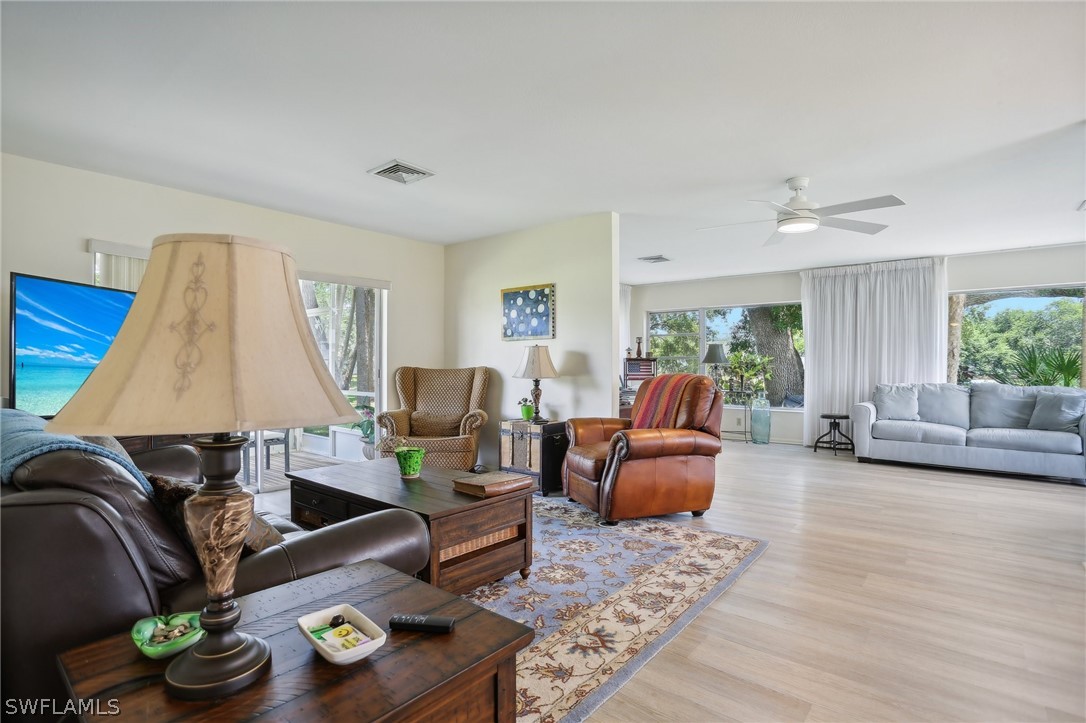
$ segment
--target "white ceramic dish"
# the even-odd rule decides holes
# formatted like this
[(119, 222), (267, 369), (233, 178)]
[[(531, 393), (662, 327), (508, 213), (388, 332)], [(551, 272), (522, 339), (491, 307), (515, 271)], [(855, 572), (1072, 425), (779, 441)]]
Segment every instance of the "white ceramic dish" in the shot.
[[(342, 604), (300, 617), (297, 624), (305, 638), (323, 658), (334, 664), (344, 665), (363, 659), (382, 646), (386, 639), (386, 632), (350, 605)], [(310, 632), (309, 628), (328, 624), (335, 615), (342, 615), (344, 619), (371, 640), (346, 650), (335, 651), (323, 644)]]

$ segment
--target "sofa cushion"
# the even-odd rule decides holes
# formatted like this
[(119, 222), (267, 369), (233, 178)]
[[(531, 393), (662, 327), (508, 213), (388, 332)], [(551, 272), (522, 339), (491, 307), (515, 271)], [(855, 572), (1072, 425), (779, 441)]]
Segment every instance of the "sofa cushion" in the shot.
[(919, 442), (956, 446), (966, 446), (966, 430), (958, 426), (919, 421), (897, 420), (882, 420), (875, 422), (872, 426), (871, 433), (874, 438), (894, 441)]
[(410, 418), (411, 436), (426, 437), (445, 437), (458, 436), (460, 432), (460, 426), (464, 416), (461, 414), (445, 415), (431, 414), (419, 412), (412, 412)]
[(603, 470), (606, 462), (610, 440), (591, 444), (574, 446), (569, 448), (566, 454), (565, 463), (569, 471), (589, 480), (598, 481), (602, 478)]
[(134, 478), (119, 464), (110, 459), (81, 450), (65, 449), (37, 456), (19, 466), (13, 476), (13, 482), (19, 490), (69, 488), (100, 497), (119, 513), (133, 538), (140, 547), (150, 569), (157, 588), (167, 588), (200, 576), (200, 567), (183, 542), (159, 512), (152, 498)]
[(956, 426), (967, 430), (970, 425), (970, 390), (966, 387), (954, 384), (942, 383), (923, 383), (916, 385), (917, 393), (919, 421)]
[(1028, 429), (1077, 433), (1086, 405), (1086, 397), (1076, 394), (1038, 391), (1035, 408), (1028, 424)]
[(899, 420), (916, 421), (920, 419), (918, 412), (918, 397), (915, 385), (907, 384), (877, 384), (874, 398), (874, 402), (876, 409), (876, 419), (881, 420)]
[(968, 431), (966, 445), (972, 447), (988, 448), (1045, 453), (1070, 454), (1080, 454), (1084, 451), (1081, 435), (1064, 432), (1024, 429), (977, 428)]
[(991, 428), (1026, 429), (1034, 410), (1038, 389), (1034, 387), (1026, 387), (986, 382), (972, 384), (970, 411), (970, 428)]

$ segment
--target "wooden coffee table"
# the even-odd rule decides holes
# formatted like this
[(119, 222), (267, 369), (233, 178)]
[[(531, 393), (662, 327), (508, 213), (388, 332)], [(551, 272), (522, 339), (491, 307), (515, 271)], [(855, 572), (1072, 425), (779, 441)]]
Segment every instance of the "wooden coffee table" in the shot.
[[(516, 684), (515, 654), (535, 637), (532, 629), (373, 561), (364, 561), (240, 598), (243, 613), (239, 629), (267, 640), (272, 650), (272, 667), (267, 677), (227, 698), (208, 701), (182, 701), (167, 696), (163, 680), (168, 660), (152, 660), (140, 654), (127, 632), (62, 653), (58, 660), (73, 700), (100, 701), (97, 711), (110, 713), (109, 701), (116, 700), (117, 719), (139, 721), (186, 720), (247, 720), (258, 717), (276, 721), (467, 720), (515, 721)], [(423, 613), (455, 617), (454, 631), (445, 635), (391, 630), (384, 645), (362, 661), (340, 667), (327, 662), (305, 641), (297, 625), (297, 617), (343, 603), (350, 604), (387, 631), (389, 617), (396, 613)]]
[(376, 460), (291, 472), (286, 475), (291, 481), (291, 517), (296, 524), (311, 529), (384, 509), (401, 508), (416, 512), (426, 520), (431, 536), (430, 561), (421, 574), (422, 579), (449, 592), (462, 593), (518, 570), (524, 579), (529, 576), (532, 559), (532, 496), (538, 485), (490, 498), (480, 498), (454, 491), (453, 480), (468, 476), (469, 472), (423, 467), (419, 479), (402, 480), (394, 457)]

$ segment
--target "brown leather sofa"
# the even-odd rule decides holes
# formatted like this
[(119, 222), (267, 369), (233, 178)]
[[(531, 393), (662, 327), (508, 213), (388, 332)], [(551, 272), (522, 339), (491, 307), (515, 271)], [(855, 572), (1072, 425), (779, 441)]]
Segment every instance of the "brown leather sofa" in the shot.
[[(141, 617), (202, 608), (206, 597), (199, 564), (137, 481), (123, 467), (107, 459), (83, 451), (63, 450), (42, 454), (17, 468), (0, 501), (0, 561), (4, 596), (0, 608), (0, 696), (3, 700), (51, 698), (62, 708), (68, 697), (58, 671), (56, 657), (62, 651), (129, 629)], [(306, 533), (282, 517), (269, 520), (287, 539), (239, 561), (234, 594), (244, 595), (371, 557), (410, 575), (424, 567), (429, 557), (429, 535), (423, 519), (407, 510), (385, 510)], [(131, 455), (139, 470), (199, 482), (199, 454), (192, 448), (179, 445)]]
[[(720, 430), (723, 395), (708, 376), (697, 376), (683, 388), (673, 423), (669, 428), (631, 429), (631, 418), (575, 418), (567, 421), (566, 428), (570, 443), (562, 469), (564, 491), (568, 497), (596, 511), (605, 523), (614, 524), (617, 520), (630, 519), (689, 511), (700, 517), (711, 505), (715, 490), (715, 457), (721, 451)], [(636, 421), (648, 387), (643, 383), (634, 402), (631, 417)]]

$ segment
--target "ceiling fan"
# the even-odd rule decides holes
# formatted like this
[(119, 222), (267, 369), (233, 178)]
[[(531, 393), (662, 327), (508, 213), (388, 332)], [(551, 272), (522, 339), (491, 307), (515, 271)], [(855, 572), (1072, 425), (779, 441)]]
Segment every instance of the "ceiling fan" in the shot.
[[(787, 186), (795, 195), (784, 204), (763, 200), (752, 200), (751, 202), (765, 204), (777, 212), (776, 230), (763, 245), (772, 245), (784, 240), (786, 234), (810, 232), (824, 226), (873, 235), (885, 229), (887, 225), (834, 217), (838, 215), (881, 208), (904, 205), (904, 201), (893, 195), (883, 196), (822, 207), (808, 200), (805, 193), (810, 181), (808, 177), (794, 177), (787, 180)], [(700, 229), (705, 230), (756, 222), (741, 222), (736, 224), (728, 224)]]

